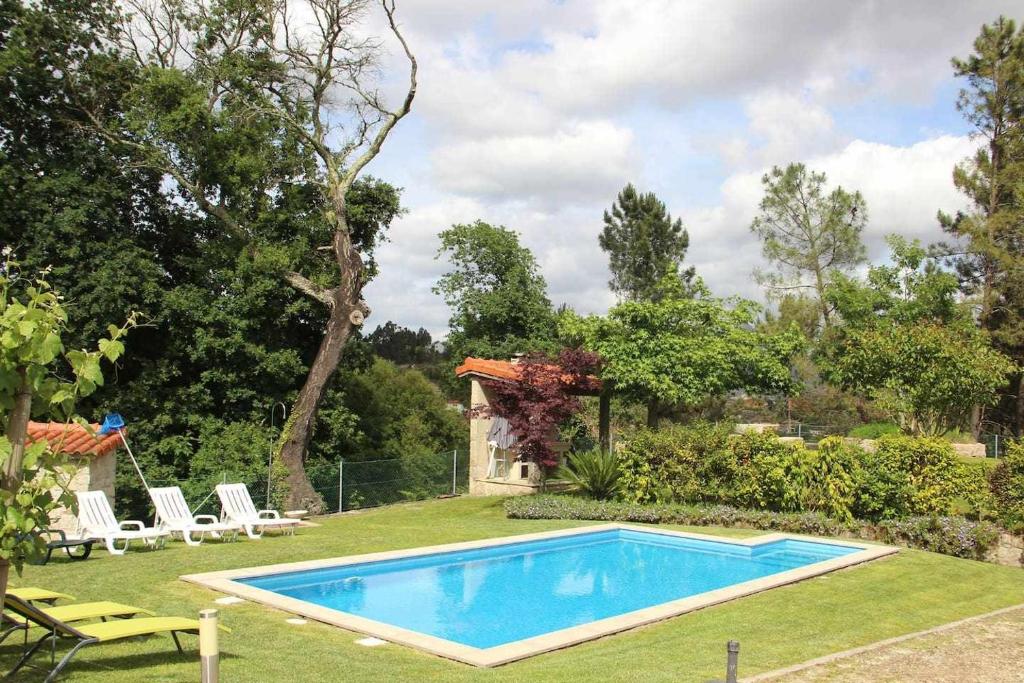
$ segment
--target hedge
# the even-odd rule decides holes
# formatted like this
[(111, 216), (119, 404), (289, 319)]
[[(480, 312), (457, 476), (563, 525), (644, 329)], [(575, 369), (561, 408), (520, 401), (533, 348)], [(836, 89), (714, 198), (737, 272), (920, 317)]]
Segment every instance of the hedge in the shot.
[(615, 452), (623, 475), (620, 480), (621, 498), (632, 503), (660, 503), (721, 504), (739, 508), (784, 512), (818, 512), (840, 520), (864, 519), (873, 521), (914, 516), (951, 515), (966, 505), (980, 514), (989, 512), (993, 504), (983, 469), (965, 463), (945, 440), (891, 435), (881, 437), (870, 451), (837, 436), (824, 439), (815, 451), (782, 440), (772, 433), (732, 435), (727, 425), (697, 424), (685, 426), (672, 426), (656, 431), (640, 430), (624, 438)]
[(1000, 530), (995, 524), (974, 521), (958, 516), (914, 516), (902, 519), (876, 522), (861, 520), (839, 520), (817, 512), (785, 512), (743, 509), (725, 505), (663, 504), (642, 504), (618, 501), (597, 501), (566, 494), (543, 495), (511, 497), (504, 502), (508, 518), (610, 521), (638, 523), (733, 527), (827, 536), (849, 536), (930, 551), (964, 558), (984, 560), (998, 541)]

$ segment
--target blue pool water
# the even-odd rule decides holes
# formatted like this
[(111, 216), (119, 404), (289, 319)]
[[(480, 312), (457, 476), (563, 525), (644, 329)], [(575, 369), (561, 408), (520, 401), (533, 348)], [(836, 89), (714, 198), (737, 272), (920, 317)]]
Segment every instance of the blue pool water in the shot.
[(857, 552), (858, 548), (787, 539), (753, 547), (631, 530), (606, 530), (597, 532), (462, 551), (241, 579), (241, 583), (337, 610), (474, 647), (487, 648), (610, 617)]

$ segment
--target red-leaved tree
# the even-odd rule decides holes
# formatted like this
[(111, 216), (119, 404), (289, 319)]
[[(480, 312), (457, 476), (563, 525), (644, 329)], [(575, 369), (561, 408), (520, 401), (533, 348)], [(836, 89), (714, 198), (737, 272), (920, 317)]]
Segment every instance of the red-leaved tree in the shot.
[(600, 381), (593, 376), (600, 364), (599, 355), (578, 349), (563, 349), (555, 359), (540, 353), (529, 355), (517, 364), (518, 381), (487, 380), (482, 383), (490, 395), (490, 407), (482, 410), (491, 415), (500, 416), (508, 421), (510, 430), (517, 440), (517, 448), (520, 460), (538, 463), (543, 468), (553, 468), (559, 463), (552, 444), (557, 428), (582, 408), (577, 394), (592, 393), (600, 388)]

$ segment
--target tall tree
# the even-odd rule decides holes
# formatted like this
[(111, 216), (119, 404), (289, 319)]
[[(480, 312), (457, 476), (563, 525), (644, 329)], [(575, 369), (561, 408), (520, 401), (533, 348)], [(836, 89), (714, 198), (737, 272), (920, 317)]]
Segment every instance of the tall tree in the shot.
[(380, 357), (399, 365), (412, 365), (436, 361), (439, 354), (435, 348), (430, 334), (426, 329), (420, 328), (416, 331), (396, 324), (392, 320), (378, 327), (367, 336), (366, 340)]
[(689, 236), (680, 219), (673, 219), (663, 202), (653, 193), (639, 193), (632, 184), (627, 184), (609, 210), (604, 211), (604, 227), (599, 239), (600, 246), (608, 254), (612, 278), (608, 285), (620, 298), (632, 301), (652, 300), (660, 297), (658, 286), (667, 275), (676, 275), (688, 283), (694, 276), (694, 267), (683, 269), (682, 264), (689, 246)]
[[(126, 97), (127, 115), (111, 116), (109, 100), (97, 96), (101, 79), (81, 79), (74, 85), (78, 103), (91, 129), (132, 152), (136, 165), (164, 175), (193, 211), (209, 216), (250, 255), (276, 260), (282, 281), (322, 305), (328, 314), (320, 345), (296, 399), (280, 443), (279, 456), (288, 471), (289, 505), (321, 509), (320, 497), (311, 486), (303, 464), (321, 401), (354, 326), (360, 325), (369, 311), (361, 292), (374, 267), (369, 255), (378, 233), (360, 233), (349, 202), (359, 176), (379, 152), (394, 127), (410, 110), (416, 91), (417, 63), (397, 25), (393, 1), (380, 2), (390, 31), (409, 63), (408, 84), (396, 107), (390, 108), (372, 83), (378, 71), (379, 41), (364, 36), (360, 23), (370, 3), (366, 0), (310, 0), (298, 3), (276, 0), (251, 5), (227, 0), (159, 0), (155, 3), (133, 0), (128, 3), (137, 17), (124, 16), (114, 36), (118, 69), (132, 71), (135, 83)], [(278, 223), (269, 230), (265, 219), (280, 198), (304, 196), (308, 210), (297, 218), (320, 227), (314, 239), (295, 239)], [(70, 62), (66, 72), (80, 73)]]
[(446, 256), (452, 268), (440, 278), (433, 291), (442, 296), (452, 312), (447, 344), (453, 361), (460, 362), (468, 355), (505, 359), (514, 354), (554, 350), (555, 317), (546, 292), (546, 283), (530, 250), (520, 244), (517, 233), (502, 226), (494, 226), (479, 220), (473, 223), (454, 225), (440, 234), (441, 244), (437, 257)]
[(690, 297), (681, 284), (665, 288), (667, 295), (659, 301), (624, 302), (612, 308), (606, 316), (581, 317), (571, 312), (564, 314), (559, 322), (563, 339), (598, 354), (603, 362), (601, 376), (619, 394), (648, 406), (648, 426), (656, 427), (665, 407), (693, 407), (708, 398), (719, 397), (738, 389), (776, 393), (788, 393), (795, 388), (789, 368), (790, 359), (803, 345), (803, 338), (794, 327), (780, 334), (764, 334), (752, 328), (760, 307), (749, 301), (712, 299), (698, 280), (695, 295)]
[(759, 206), (760, 211), (750, 228), (761, 239), (763, 255), (776, 270), (755, 272), (757, 279), (769, 288), (770, 295), (781, 296), (788, 292), (811, 290), (817, 295), (822, 323), (827, 327), (831, 321), (831, 311), (824, 296), (827, 284), (832, 274), (846, 272), (865, 261), (866, 251), (860, 237), (867, 220), (866, 202), (859, 192), (847, 192), (840, 186), (828, 192), (826, 174), (810, 171), (803, 163), (791, 163), (784, 169), (775, 167), (761, 178), (765, 194)]
[[(939, 212), (939, 221), (947, 231), (962, 243), (954, 257), (964, 292), (975, 298), (979, 325), (990, 332), (996, 345), (1018, 361), (1024, 360), (1024, 122), (1024, 30), (1017, 30), (1012, 20), (1001, 17), (991, 24), (983, 26), (974, 43), (974, 52), (965, 59), (953, 58), (954, 75), (967, 81), (958, 98), (957, 107), (984, 143), (974, 156), (957, 165), (953, 174), (954, 183), (971, 201), (971, 209), (952, 216)], [(1015, 434), (1024, 433), (1024, 375), (1017, 375), (1009, 392), (1010, 420)], [(983, 418), (980, 408), (973, 413), (972, 428), (977, 434)]]
[(996, 401), (996, 392), (1015, 368), (1011, 359), (992, 348), (987, 334), (976, 327), (968, 309), (957, 300), (958, 279), (928, 258), (921, 244), (890, 236), (891, 265), (873, 266), (863, 281), (841, 275), (832, 283), (827, 294), (842, 318), (842, 324), (833, 328), (823, 347), (823, 365), (835, 384), (868, 395), (909, 434), (940, 435), (963, 424), (973, 405), (988, 405)]

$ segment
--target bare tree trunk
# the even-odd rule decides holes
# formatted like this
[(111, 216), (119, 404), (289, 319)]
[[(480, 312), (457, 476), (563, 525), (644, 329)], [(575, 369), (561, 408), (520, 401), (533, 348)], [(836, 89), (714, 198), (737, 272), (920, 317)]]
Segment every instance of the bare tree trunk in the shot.
[(659, 402), (655, 399), (653, 399), (648, 402), (647, 409), (647, 427), (651, 429), (655, 429), (658, 427), (660, 414), (660, 409)]
[(26, 445), (27, 426), (31, 413), (32, 392), (28, 385), (25, 367), (19, 367), (16, 371), (20, 379), (18, 388), (16, 392), (14, 405), (11, 411), (6, 432), (6, 437), (11, 445), (11, 452), (10, 456), (4, 465), (0, 487), (3, 491), (13, 494), (17, 492), (21, 485), (23, 476), (22, 467)]
[[(20, 379), (13, 407), (11, 411), (5, 436), (11, 444), (10, 456), (4, 466), (0, 486), (5, 493), (13, 495), (20, 489), (23, 478), (23, 465), (28, 423), (31, 413), (32, 392), (28, 384), (25, 367), (19, 367), (16, 371)], [(6, 559), (0, 558), (0, 605), (5, 599), (9, 576), (10, 562)]]
[(10, 566), (10, 562), (6, 559), (0, 558), (0, 599), (5, 601), (8, 584)]
[(325, 512), (322, 496), (314, 489), (304, 468), (305, 455), (310, 442), (322, 397), (339, 364), (346, 343), (354, 326), (350, 318), (353, 311), (363, 309), (357, 297), (341, 297), (340, 289), (334, 291), (338, 299), (330, 310), (326, 329), (316, 356), (291, 411), (292, 416), (279, 456), (288, 472), (286, 480), (288, 488), (287, 505), (297, 509), (306, 509), (315, 514)]
[(977, 441), (980, 439), (983, 410), (981, 406), (976, 405), (971, 407), (970, 420), (970, 431), (974, 440)]
[(1017, 383), (1017, 388), (1016, 395), (1014, 399), (1014, 425), (1013, 432), (1017, 437), (1024, 433), (1024, 372), (1018, 376)]
[(599, 425), (598, 429), (599, 435), (599, 446), (602, 453), (608, 454), (611, 449), (610, 426), (610, 392), (607, 387), (599, 396)]

